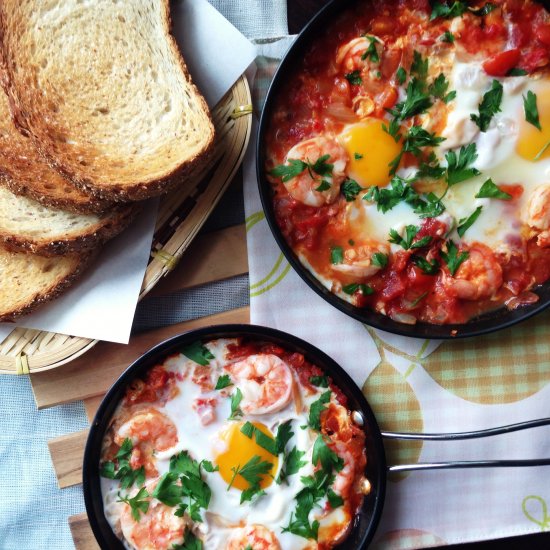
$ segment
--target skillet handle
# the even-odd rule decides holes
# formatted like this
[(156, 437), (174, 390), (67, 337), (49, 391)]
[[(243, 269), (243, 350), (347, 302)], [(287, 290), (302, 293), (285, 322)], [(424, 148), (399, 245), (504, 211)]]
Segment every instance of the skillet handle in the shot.
[(505, 467), (521, 467), (544, 466), (550, 466), (550, 458), (543, 458), (539, 459), (511, 460), (491, 460), (469, 461), (455, 461), (409, 464), (388, 466), (388, 472), (396, 472), (425, 470), (448, 469), (482, 468)]
[(504, 434), (528, 429), (550, 425), (550, 418), (544, 418), (487, 429), (474, 431), (453, 433), (418, 433), (396, 432), (389, 432), (381, 431), (382, 438), (389, 439), (420, 440), (443, 441), (472, 439), (481, 438)]

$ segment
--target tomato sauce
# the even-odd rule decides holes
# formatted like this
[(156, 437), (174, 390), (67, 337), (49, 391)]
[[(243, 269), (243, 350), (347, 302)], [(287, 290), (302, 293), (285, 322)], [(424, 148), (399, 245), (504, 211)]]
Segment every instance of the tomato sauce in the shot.
[[(388, 123), (388, 114), (403, 98), (398, 95), (397, 72), (400, 66), (411, 72), (416, 50), (429, 52), (431, 48), (440, 48), (442, 39), (451, 27), (451, 19), (430, 16), (433, 8), (427, 0), (383, 0), (378, 2), (355, 3), (318, 35), (288, 79), (276, 101), (266, 140), (268, 172), (284, 163), (288, 151), (301, 142), (322, 135), (338, 135), (347, 124), (370, 118)], [(501, 306), (514, 296), (518, 296), (550, 278), (548, 250), (536, 245), (536, 237), (528, 236), (512, 248), (512, 255), (489, 251), (489, 261), (496, 280), (502, 275), (502, 282), (490, 296), (464, 297), (465, 291), (449, 280), (477, 267), (465, 265), (451, 272), (445, 261), (445, 230), (436, 218), (425, 218), (415, 238), (431, 237), (429, 245), (422, 249), (422, 258), (440, 266), (440, 270), (429, 273), (418, 265), (418, 251), (410, 249), (391, 253), (386, 266), (374, 274), (362, 277), (334, 270), (330, 252), (339, 247), (345, 249), (365, 241), (365, 235), (347, 221), (348, 201), (342, 195), (334, 202), (313, 206), (292, 197), (280, 178), (271, 176), (275, 219), (285, 239), (297, 254), (332, 291), (361, 308), (370, 308), (407, 324), (419, 320), (434, 324), (463, 323), (484, 312)], [(484, 15), (476, 14), (474, 8), (465, 10), (452, 38), (465, 52), (483, 58), (482, 67), (489, 76), (504, 77), (513, 69), (532, 74), (548, 69), (550, 61), (550, 16), (541, 5), (527, 0), (495, 0)], [(359, 80), (342, 68), (336, 61), (340, 48), (358, 37), (377, 36), (384, 48), (371, 55), (378, 55), (377, 72), (372, 78)], [(499, 186), (516, 201), (522, 196), (523, 187), (519, 184)], [(366, 94), (370, 99), (368, 117), (361, 115), (357, 102)], [(406, 166), (411, 156), (406, 151), (401, 166)], [(458, 254), (472, 254), (467, 248), (459, 246)], [(370, 60), (366, 51), (359, 57), (365, 64)], [(357, 287), (352, 293), (344, 292), (351, 284)], [(366, 284), (372, 292), (363, 291)]]

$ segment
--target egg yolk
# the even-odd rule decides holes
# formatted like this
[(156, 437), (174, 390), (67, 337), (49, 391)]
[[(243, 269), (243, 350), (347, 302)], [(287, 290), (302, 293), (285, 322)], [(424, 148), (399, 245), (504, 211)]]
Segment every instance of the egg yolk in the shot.
[(384, 186), (388, 184), (391, 178), (388, 165), (400, 153), (401, 147), (382, 127), (384, 123), (378, 119), (370, 119), (361, 123), (351, 126), (339, 137), (343, 147), (347, 150), (350, 160), (348, 167), (348, 175), (364, 187), (375, 186)]
[[(216, 463), (219, 467), (219, 474), (228, 484), (232, 483), (232, 486), (242, 490), (248, 489), (250, 486), (249, 482), (239, 474), (235, 475), (235, 470), (243, 468), (250, 460), (257, 456), (263, 461), (271, 462), (273, 465), (271, 469), (267, 474), (261, 476), (260, 486), (262, 489), (268, 487), (272, 482), (278, 466), (278, 458), (256, 443), (256, 433), (252, 434), (252, 439), (240, 432), (245, 423), (232, 423), (219, 434), (220, 440), (225, 444), (223, 452), (217, 455), (215, 459)], [(251, 424), (264, 434), (274, 439), (274, 436), (266, 426), (259, 422), (255, 422)]]
[(517, 151), (520, 156), (530, 161), (538, 161), (546, 158), (550, 158), (550, 146), (548, 145), (550, 141), (550, 90), (546, 90), (542, 93), (537, 93), (537, 105), (539, 116), (539, 120), (542, 130), (537, 129), (536, 127), (526, 121), (523, 112), (519, 118), (520, 122), (519, 139), (518, 137)]

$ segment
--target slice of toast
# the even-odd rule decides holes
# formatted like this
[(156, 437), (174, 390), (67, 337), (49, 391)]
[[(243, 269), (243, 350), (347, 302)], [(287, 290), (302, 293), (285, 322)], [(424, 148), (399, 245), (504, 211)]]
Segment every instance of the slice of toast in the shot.
[(103, 212), (112, 207), (113, 203), (99, 198), (90, 193), (85, 193), (47, 164), (45, 160), (39, 153), (30, 139), (18, 131), (10, 114), (8, 97), (0, 87), (0, 185), (6, 186), (14, 193), (32, 198), (45, 205), (83, 213), (98, 212)]
[(206, 103), (192, 82), (177, 46), (170, 32), (169, 0), (71, 0), (42, 2), (35, 0), (3, 0), (0, 4), (0, 51), (6, 70), (6, 83), (13, 115), (17, 124), (30, 135), (35, 145), (56, 169), (84, 190), (110, 200), (137, 200), (160, 194), (176, 186), (199, 166), (208, 161), (214, 138), (214, 130)]
[(0, 241), (9, 249), (49, 255), (58, 255), (84, 251), (92, 249), (121, 232), (130, 222), (140, 208), (139, 204), (119, 206), (102, 215), (77, 213), (45, 206), (32, 199), (16, 195), (6, 188), (0, 187)]
[(9, 321), (13, 320), (21, 315), (29, 313), (39, 305), (54, 298), (74, 282), (92, 258), (94, 254), (74, 254), (61, 257), (44, 257), (39, 255), (11, 252), (0, 246), (0, 321)]

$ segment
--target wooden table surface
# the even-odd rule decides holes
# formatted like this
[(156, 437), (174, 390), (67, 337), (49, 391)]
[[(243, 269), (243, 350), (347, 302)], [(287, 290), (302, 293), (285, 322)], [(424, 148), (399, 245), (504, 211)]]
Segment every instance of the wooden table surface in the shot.
[[(491, 541), (460, 545), (446, 546), (448, 550), (550, 550), (550, 533), (540, 533), (540, 534), (502, 539)], [(294, 34), (299, 32), (316, 11), (317, 11), (330, 0), (287, 0), (289, 31)], [(513, 469), (510, 474), (513, 480)]]

